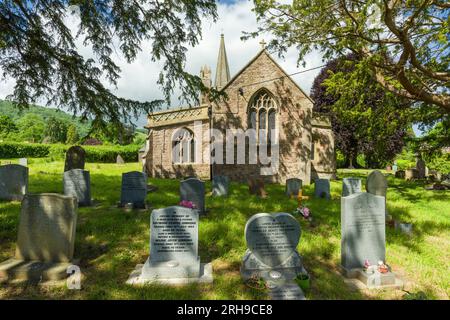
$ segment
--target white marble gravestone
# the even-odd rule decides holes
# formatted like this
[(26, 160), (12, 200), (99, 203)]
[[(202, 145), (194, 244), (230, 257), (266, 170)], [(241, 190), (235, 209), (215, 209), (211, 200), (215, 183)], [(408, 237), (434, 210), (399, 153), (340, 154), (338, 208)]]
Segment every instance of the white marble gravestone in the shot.
[(68, 196), (73, 196), (77, 198), (79, 206), (91, 206), (91, 194), (90, 175), (89, 171), (87, 171), (80, 169), (73, 169), (68, 171), (64, 172), (63, 180), (63, 184), (64, 194)]
[(21, 201), (26, 193), (28, 192), (28, 168), (21, 165), (13, 164), (6, 165), (0, 166), (0, 200)]
[(170, 284), (175, 284), (195, 282), (212, 282), (212, 269), (211, 264), (202, 264), (198, 255), (198, 228), (199, 216), (198, 211), (179, 206), (175, 206), (153, 210), (151, 215), (150, 250), (150, 255), (144, 265), (138, 265), (128, 280), (128, 284), (139, 284), (151, 282), (158, 282)]
[(342, 190), (342, 197), (345, 197), (354, 193), (362, 192), (362, 184), (361, 179), (357, 178), (349, 177), (343, 179)]
[(56, 280), (68, 277), (66, 270), (72, 263), (74, 249), (76, 225), (77, 221), (77, 198), (56, 194), (43, 194), (26, 194), (22, 202), (16, 250), (15, 257), (0, 264), (0, 278), (13, 279), (20, 279), (36, 281), (42, 280)]

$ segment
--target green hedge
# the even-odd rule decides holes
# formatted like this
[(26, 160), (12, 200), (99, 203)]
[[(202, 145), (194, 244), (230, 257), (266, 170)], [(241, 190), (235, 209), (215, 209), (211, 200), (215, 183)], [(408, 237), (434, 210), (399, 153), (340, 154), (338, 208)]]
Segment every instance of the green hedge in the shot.
[[(8, 142), (0, 142), (0, 159), (6, 159), (26, 157), (37, 158), (49, 157), (54, 159), (63, 160), (66, 152), (70, 147), (70, 145), (54, 144), (35, 144)], [(138, 145), (129, 145), (127, 146), (83, 146), (86, 152), (86, 161), (89, 162), (112, 163), (116, 162), (117, 155), (120, 154), (126, 162), (138, 162), (138, 151), (141, 147)]]

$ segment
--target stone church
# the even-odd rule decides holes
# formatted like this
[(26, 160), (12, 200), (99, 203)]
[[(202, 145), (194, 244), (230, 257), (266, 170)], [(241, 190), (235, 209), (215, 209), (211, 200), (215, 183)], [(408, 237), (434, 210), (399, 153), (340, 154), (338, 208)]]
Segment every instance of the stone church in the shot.
[[(178, 178), (194, 176), (207, 180), (216, 175), (225, 175), (236, 181), (245, 181), (250, 177), (263, 177), (268, 182), (284, 183), (288, 178), (301, 178), (304, 184), (308, 184), (316, 178), (333, 178), (335, 174), (335, 163), (334, 140), (329, 119), (312, 112), (313, 101), (285, 72), (269, 54), (262, 43), (260, 51), (236, 74), (231, 78), (223, 34), (220, 40), (219, 51), (214, 84), (215, 88), (226, 94), (226, 99), (210, 103), (206, 97), (200, 96), (201, 105), (190, 108), (173, 109), (149, 114), (147, 127), (148, 131), (147, 149), (143, 156), (144, 169), (150, 177)], [(241, 129), (256, 132), (256, 139), (245, 136), (245, 160), (238, 161), (237, 157), (239, 145), (232, 150), (225, 147), (226, 132)], [(270, 142), (275, 139), (277, 148), (278, 162), (275, 170), (262, 174), (261, 168), (272, 165), (260, 160), (258, 151), (263, 148), (268, 156), (272, 151)], [(207, 88), (212, 86), (211, 68), (204, 66), (199, 74)], [(212, 131), (223, 134), (221, 139), (211, 135)], [(275, 133), (264, 136), (266, 131)]]

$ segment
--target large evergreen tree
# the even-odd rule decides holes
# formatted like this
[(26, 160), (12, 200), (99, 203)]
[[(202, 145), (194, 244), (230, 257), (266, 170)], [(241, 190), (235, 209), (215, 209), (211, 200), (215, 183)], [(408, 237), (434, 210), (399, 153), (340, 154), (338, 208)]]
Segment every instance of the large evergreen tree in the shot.
[[(86, 118), (92, 118), (101, 125), (111, 121), (117, 124), (128, 121), (141, 112), (150, 110), (162, 101), (139, 102), (115, 96), (105, 85), (102, 79), (108, 80), (114, 86), (120, 76), (120, 69), (112, 59), (113, 52), (121, 52), (128, 62), (132, 62), (140, 51), (143, 40), (151, 40), (150, 60), (163, 60), (163, 66), (158, 81), (168, 101), (175, 86), (179, 84), (182, 91), (182, 97), (187, 100), (197, 99), (199, 89), (206, 90), (199, 77), (189, 74), (184, 70), (187, 47), (196, 45), (201, 37), (201, 18), (208, 17), (215, 21), (217, 16), (215, 0), (181, 0), (159, 1), (138, 0), (134, 1), (110, 0), (98, 1), (62, 0), (22, 1), (4, 0), (0, 2), (0, 66), (4, 76), (17, 80), (11, 98), (20, 107), (25, 107), (29, 104), (43, 97), (47, 98), (50, 105), (65, 108)], [(95, 57), (86, 59), (76, 50), (75, 37), (82, 38), (85, 46), (91, 46)], [(80, 22), (75, 33), (66, 26), (65, 19), (69, 13), (68, 7), (79, 15)]]
[(313, 110), (330, 116), (335, 139), (336, 146), (343, 154), (345, 158), (345, 167), (357, 166), (356, 158), (358, 154), (364, 154), (367, 167), (377, 168), (392, 160), (397, 153), (401, 152), (410, 125), (411, 115), (408, 102), (385, 91), (374, 79), (370, 80), (370, 73), (360, 70), (366, 77), (364, 86), (358, 86), (358, 90), (350, 93), (332, 85), (330, 78), (353, 72), (359, 62), (355, 55), (349, 55), (344, 58), (331, 60), (321, 71), (314, 81), (311, 91), (311, 97), (314, 101)]

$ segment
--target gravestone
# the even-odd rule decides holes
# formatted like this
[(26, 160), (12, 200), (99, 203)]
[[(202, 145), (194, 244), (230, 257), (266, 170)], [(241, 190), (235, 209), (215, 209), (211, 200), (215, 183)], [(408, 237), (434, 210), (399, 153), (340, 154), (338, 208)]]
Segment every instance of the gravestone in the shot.
[(63, 184), (64, 194), (67, 196), (72, 196), (77, 198), (79, 206), (91, 206), (91, 198), (90, 175), (89, 171), (79, 169), (73, 169), (68, 171), (64, 172), (63, 180)]
[(262, 178), (256, 177), (249, 177), (248, 179), (249, 193), (253, 195), (256, 195), (262, 198), (266, 198), (267, 197), (267, 193), (265, 189), (264, 181)]
[(424, 179), (426, 176), (426, 166), (424, 160), (419, 158), (416, 162), (417, 176), (418, 179)]
[(74, 169), (83, 169), (84, 171), (85, 165), (85, 161), (86, 153), (84, 149), (82, 147), (78, 146), (72, 146), (67, 150), (66, 154), (64, 172), (67, 171)]
[(54, 194), (43, 194), (26, 194), (23, 200), (21, 208), (17, 244), (15, 257), (0, 264), (0, 277), (7, 279), (21, 279), (34, 281), (45, 280), (56, 280), (68, 277), (66, 270), (72, 263), (74, 248), (77, 217), (77, 198)]
[(215, 196), (228, 196), (229, 184), (229, 178), (226, 176), (214, 176), (212, 180), (212, 194)]
[(19, 165), (21, 165), (27, 167), (28, 165), (28, 163), (27, 158), (20, 158), (19, 161)]
[[(370, 288), (375, 288), (387, 286), (402, 286), (402, 282), (390, 270), (386, 273), (382, 273), (376, 269), (378, 261), (386, 262), (385, 253), (386, 253), (385, 244), (385, 198), (381, 196), (365, 192), (363, 193), (357, 193), (341, 198), (341, 264), (345, 277), (357, 279)], [(366, 260), (370, 263), (370, 268), (364, 269)]]
[(205, 213), (205, 183), (199, 179), (195, 178), (188, 178), (188, 179), (181, 181), (179, 189), (180, 195), (180, 201), (186, 200), (191, 202), (195, 205), (195, 209), (197, 209), (201, 215)]
[(385, 176), (379, 171), (377, 170), (373, 170), (368, 176), (366, 182), (366, 191), (372, 194), (381, 196), (386, 197), (387, 187), (387, 180)]
[(26, 193), (28, 192), (28, 168), (21, 165), (13, 164), (6, 165), (0, 166), (0, 200), (21, 201)]
[(288, 197), (289, 195), (289, 197), (293, 195), (297, 197), (300, 189), (302, 188), (302, 180), (297, 178), (291, 178), (286, 180), (285, 192)]
[(121, 198), (119, 206), (122, 207), (131, 204), (133, 208), (146, 209), (146, 204), (145, 202), (147, 194), (147, 177), (146, 173), (135, 171), (131, 172), (123, 173), (122, 175), (121, 194)]
[(259, 213), (252, 216), (247, 222), (245, 228), (245, 237), (248, 248), (243, 258), (241, 269), (241, 275), (245, 282), (256, 277), (260, 277), (267, 281), (271, 290), (272, 297), (277, 295), (277, 290), (281, 290), (292, 285), (297, 285), (294, 281), (295, 277), (301, 273), (307, 274), (302, 264), (301, 258), (296, 249), (300, 239), (301, 232), (300, 225), (296, 219), (291, 215), (287, 213), (277, 213), (273, 214), (263, 213)]
[(172, 284), (177, 284), (195, 282), (212, 282), (212, 269), (211, 264), (201, 264), (198, 254), (198, 230), (199, 216), (198, 211), (183, 207), (176, 206), (166, 208), (158, 209), (152, 211), (150, 224), (151, 224), (150, 255), (144, 265), (138, 265), (126, 283), (133, 284), (141, 284), (151, 282), (156, 282)]
[(316, 179), (314, 183), (314, 193), (316, 198), (324, 198), (329, 199), (331, 198), (330, 193), (330, 180), (328, 179)]
[(125, 164), (125, 162), (121, 155), (119, 155), (121, 154), (117, 155), (116, 160), (116, 164)]
[(361, 179), (357, 178), (349, 177), (350, 178), (345, 178), (343, 179), (342, 190), (342, 197), (345, 197), (352, 194), (362, 192), (362, 184)]
[(417, 169), (413, 168), (411, 169), (409, 169), (405, 170), (405, 174), (404, 177), (406, 181), (412, 181), (410, 180), (418, 179), (419, 175)]

